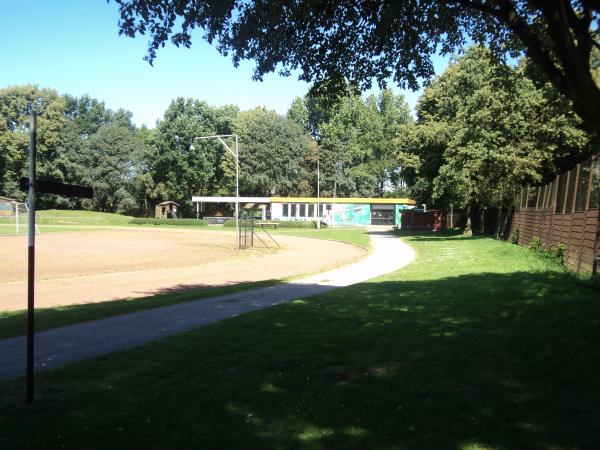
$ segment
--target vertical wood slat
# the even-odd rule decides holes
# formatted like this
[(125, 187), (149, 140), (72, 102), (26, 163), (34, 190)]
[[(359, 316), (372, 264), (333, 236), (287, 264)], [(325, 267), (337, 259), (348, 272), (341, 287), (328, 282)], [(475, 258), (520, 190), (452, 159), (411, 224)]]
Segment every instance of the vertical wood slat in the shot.
[[(529, 187), (522, 190), (521, 202), (526, 196), (525, 207), (521, 206), (515, 213), (511, 224), (509, 236), (518, 229), (520, 233), (519, 245), (529, 245), (534, 236), (538, 236), (545, 246), (554, 247), (561, 243), (566, 245), (565, 263), (572, 269), (578, 272), (590, 272), (594, 266), (594, 261), (600, 250), (600, 211), (596, 208), (589, 208), (593, 182), (593, 169), (590, 173), (589, 183), (586, 194), (585, 211), (575, 212), (578, 188), (581, 171), (581, 163), (573, 169), (554, 178), (555, 187), (551, 182), (544, 187), (543, 201), (540, 197), (541, 191), (538, 190), (538, 198), (534, 207), (527, 207), (529, 198)], [(563, 200), (562, 211), (556, 213), (556, 205), (558, 201), (558, 186), (560, 177), (567, 176)], [(571, 211), (566, 210), (569, 194), (571, 198)], [(573, 189), (569, 189), (573, 175), (575, 179)], [(598, 157), (594, 157), (591, 162), (593, 167)], [(595, 230), (595, 239), (591, 239), (591, 235)]]

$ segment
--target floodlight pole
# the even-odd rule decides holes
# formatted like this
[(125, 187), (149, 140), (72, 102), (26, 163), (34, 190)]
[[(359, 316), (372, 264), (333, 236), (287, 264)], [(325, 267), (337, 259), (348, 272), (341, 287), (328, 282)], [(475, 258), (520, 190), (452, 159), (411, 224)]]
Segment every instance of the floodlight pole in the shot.
[[(221, 144), (232, 154), (235, 159), (236, 163), (236, 204), (235, 208), (236, 222), (236, 236), (238, 249), (242, 247), (239, 238), (239, 138), (237, 134), (231, 134), (229, 135), (214, 135), (194, 137), (192, 141), (214, 139), (218, 139)], [(226, 144), (223, 138), (229, 138), (234, 136), (235, 140), (235, 152)]]
[(320, 211), (320, 158), (318, 154), (317, 159), (317, 219), (318, 217), (317, 224), (317, 229), (320, 229), (321, 218)]

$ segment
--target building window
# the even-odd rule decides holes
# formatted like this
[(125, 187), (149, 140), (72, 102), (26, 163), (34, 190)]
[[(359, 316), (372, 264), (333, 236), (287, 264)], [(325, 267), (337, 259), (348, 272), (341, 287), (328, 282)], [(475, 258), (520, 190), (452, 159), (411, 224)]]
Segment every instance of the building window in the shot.
[(314, 217), (315, 204), (309, 204), (308, 207), (308, 217)]
[(590, 182), (591, 173), (592, 165), (592, 161), (590, 160), (586, 162), (581, 164), (580, 168), (579, 179), (577, 189), (575, 204), (575, 211), (585, 211), (586, 207), (588, 193)]
[(299, 216), (302, 217), (306, 217), (306, 205), (304, 204), (300, 204), (300, 211)]
[(289, 209), (289, 205), (287, 204), (283, 204), (282, 218), (283, 217), (288, 217)]
[(297, 206), (296, 204), (292, 204), (290, 205), (291, 209), (290, 217), (294, 218), (295, 216), (296, 218)]

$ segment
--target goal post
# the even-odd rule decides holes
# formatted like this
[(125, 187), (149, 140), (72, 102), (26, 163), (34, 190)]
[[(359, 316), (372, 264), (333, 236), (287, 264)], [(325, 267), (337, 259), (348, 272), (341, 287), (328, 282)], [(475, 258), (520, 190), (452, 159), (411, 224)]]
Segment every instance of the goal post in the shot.
[[(29, 223), (28, 214), (29, 209), (27, 203), (12, 201), (0, 201), (0, 235), (26, 235), (27, 233)], [(40, 234), (39, 228), (35, 224), (35, 233)]]

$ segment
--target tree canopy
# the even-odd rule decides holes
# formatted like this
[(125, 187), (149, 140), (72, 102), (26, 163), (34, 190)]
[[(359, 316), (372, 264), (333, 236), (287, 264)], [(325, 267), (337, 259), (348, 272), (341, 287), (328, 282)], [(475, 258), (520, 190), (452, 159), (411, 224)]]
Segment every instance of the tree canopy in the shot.
[(391, 78), (401, 87), (418, 88), (420, 80), (429, 80), (434, 74), (432, 56), (437, 53), (450, 54), (460, 50), (469, 42), (487, 44), (496, 56), (517, 55), (524, 51), (559, 92), (573, 102), (573, 107), (588, 128), (600, 133), (600, 89), (592, 73), (592, 48), (599, 48), (597, 30), (600, 18), (600, 4), (594, 0), (462, 0), (402, 1), (330, 0), (226, 1), (115, 0), (120, 6), (119, 33), (132, 37), (138, 34), (150, 34), (147, 60), (151, 62), (156, 58), (158, 49), (169, 40), (175, 45), (189, 47), (192, 43), (192, 31), (196, 28), (204, 29), (204, 38), (225, 55), (231, 54), (235, 65), (245, 58), (256, 61), (254, 79), (261, 79), (264, 74), (278, 70), (285, 76), (298, 69), (301, 79), (336, 90), (345, 86), (346, 79), (365, 90), (375, 81), (382, 87)]
[(474, 46), (462, 57), (455, 60), (444, 73), (430, 84), (419, 101), (417, 109), (418, 116), (417, 125), (407, 127), (398, 139), (399, 156), (413, 195), (420, 201), (446, 206), (450, 201), (459, 206), (468, 206), (472, 204), (509, 206), (512, 202), (515, 190), (523, 184), (538, 183), (567, 167), (572, 162), (588, 157), (594, 148), (592, 137), (581, 128), (581, 122), (563, 102), (557, 102), (555, 90), (545, 84), (536, 85), (535, 81), (526, 75), (529, 69), (525, 60), (516, 68), (509, 68), (494, 61), (488, 49)]

